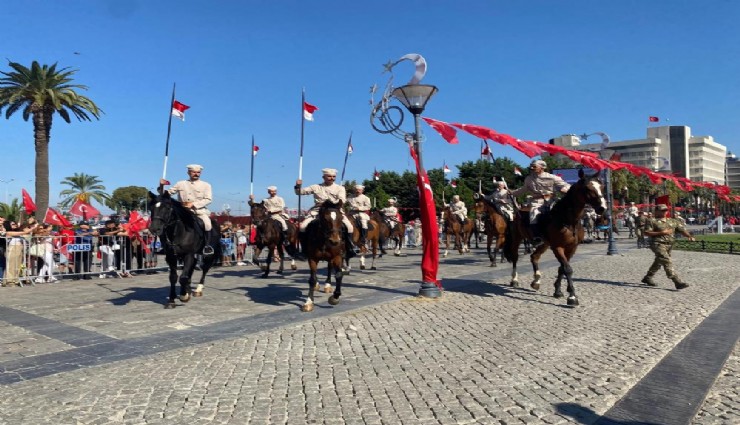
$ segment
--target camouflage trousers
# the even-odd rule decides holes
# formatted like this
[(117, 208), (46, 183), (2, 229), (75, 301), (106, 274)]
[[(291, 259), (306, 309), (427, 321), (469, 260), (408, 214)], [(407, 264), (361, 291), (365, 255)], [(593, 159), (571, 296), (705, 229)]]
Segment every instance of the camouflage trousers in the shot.
[(647, 275), (650, 277), (654, 275), (663, 267), (668, 278), (673, 279), (678, 278), (673, 268), (672, 260), (670, 256), (673, 244), (652, 243), (651, 248), (655, 255), (654, 261), (648, 270)]

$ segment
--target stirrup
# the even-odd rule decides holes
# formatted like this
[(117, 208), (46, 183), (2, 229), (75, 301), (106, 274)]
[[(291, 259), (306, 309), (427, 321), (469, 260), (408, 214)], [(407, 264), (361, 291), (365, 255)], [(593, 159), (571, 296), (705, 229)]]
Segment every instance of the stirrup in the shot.
[(205, 255), (213, 255), (214, 253), (214, 249), (210, 245), (206, 245), (203, 249), (202, 254)]

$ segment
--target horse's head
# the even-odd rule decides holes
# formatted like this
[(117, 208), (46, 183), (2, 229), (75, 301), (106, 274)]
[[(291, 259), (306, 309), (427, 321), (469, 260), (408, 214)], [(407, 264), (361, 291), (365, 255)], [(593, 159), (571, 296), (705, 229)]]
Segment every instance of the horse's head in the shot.
[(598, 177), (598, 172), (590, 176), (586, 175), (582, 168), (578, 172), (579, 180), (574, 186), (576, 188), (575, 192), (577, 196), (582, 197), (584, 204), (591, 205), (595, 210), (597, 214), (602, 214), (606, 210), (607, 206), (602, 190), (602, 184)]
[(258, 203), (252, 203), (251, 208), (251, 215), (252, 221), (255, 225), (259, 225), (263, 221), (270, 217), (265, 206), (264, 205), (264, 201)]
[(324, 238), (327, 244), (336, 245), (340, 244), (343, 240), (342, 235), (342, 206), (344, 202), (340, 201), (336, 204), (327, 200), (321, 206), (318, 213), (317, 220), (319, 224), (319, 229), (320, 233)]
[(157, 235), (161, 235), (164, 230), (167, 226), (174, 218), (174, 201), (168, 192), (164, 191), (161, 195), (156, 195), (149, 191), (149, 204), (151, 221), (148, 228), (150, 232)]

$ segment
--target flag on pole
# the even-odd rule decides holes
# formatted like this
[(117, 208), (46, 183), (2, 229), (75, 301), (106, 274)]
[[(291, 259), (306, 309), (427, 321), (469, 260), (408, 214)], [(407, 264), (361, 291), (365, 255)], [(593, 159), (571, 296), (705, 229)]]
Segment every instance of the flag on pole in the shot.
[(83, 219), (87, 219), (101, 215), (100, 212), (89, 204), (81, 201), (82, 200), (77, 200), (70, 209), (71, 214), (83, 217)]
[(437, 278), (437, 274), (439, 265), (439, 247), (438, 228), (434, 198), (429, 178), (426, 172), (421, 166), (418, 156), (413, 146), (410, 146), (410, 153), (415, 162), (417, 174), (417, 185), (419, 193), (419, 204), (422, 235), (422, 259), (421, 263), (422, 279), (423, 283), (432, 283), (441, 289), (441, 285)]
[(350, 142), (347, 149), (347, 152), (350, 156), (353, 152), (353, 147), (351, 143), (351, 140)]
[(513, 171), (516, 176), (522, 176), (522, 172), (521, 171), (518, 167), (514, 167), (514, 171)]
[(376, 170), (378, 169), (374, 169), (373, 179), (377, 181), (380, 180), (380, 173)]
[(260, 146), (254, 145), (252, 151), (252, 156), (256, 156), (260, 148), (258, 147)]
[(443, 172), (446, 174), (451, 172), (451, 171), (447, 165), (445, 163), (443, 166)]
[(316, 106), (312, 105), (307, 102), (303, 101), (303, 115), (305, 120), (310, 121), (314, 121), (313, 114), (318, 109)]
[(185, 120), (185, 111), (190, 108), (190, 107), (176, 100), (174, 100), (172, 106), (172, 116), (174, 116), (178, 118), (183, 121)]
[(72, 225), (61, 213), (50, 207), (48, 207), (43, 222), (49, 224), (56, 225), (64, 227), (72, 227)]
[(451, 187), (456, 188), (457, 188), (457, 181), (455, 180), (451, 180), (450, 183)]
[(26, 214), (31, 215), (35, 210), (36, 212), (37, 208), (34, 202), (28, 193), (25, 189), (22, 189), (22, 195), (23, 203), (25, 210)]
[(655, 116), (649, 116), (649, 122), (658, 122), (660, 121), (659, 117)]
[(489, 146), (485, 145), (487, 146), (484, 146), (481, 152), (481, 156), (489, 156), (491, 153)]

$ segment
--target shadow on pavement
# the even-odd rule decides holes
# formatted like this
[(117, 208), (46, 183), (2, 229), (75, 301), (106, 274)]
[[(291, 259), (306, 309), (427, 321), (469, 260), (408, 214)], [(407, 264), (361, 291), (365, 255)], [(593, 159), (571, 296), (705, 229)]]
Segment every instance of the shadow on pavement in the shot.
[[(112, 292), (120, 295), (120, 296), (106, 300), (113, 305), (119, 306), (123, 306), (133, 301), (140, 301), (151, 302), (157, 304), (164, 304), (167, 300), (169, 290), (169, 286), (165, 287), (129, 287), (124, 289), (114, 290), (104, 285), (98, 285)], [(179, 293), (179, 284), (178, 286), (178, 295)]]
[(554, 406), (560, 415), (566, 416), (582, 424), (609, 425), (661, 425), (661, 424), (650, 422), (613, 420), (606, 417), (603, 417), (590, 408), (573, 403), (559, 403)]
[[(472, 283), (468, 280), (444, 279), (445, 292), (453, 292), (479, 296), (501, 296), (522, 301), (539, 303), (545, 305), (562, 308), (571, 309), (572, 307), (565, 304), (564, 299), (557, 299), (548, 294), (523, 288), (517, 288), (484, 282)], [(547, 301), (518, 296), (518, 294), (527, 294), (547, 298)]]

